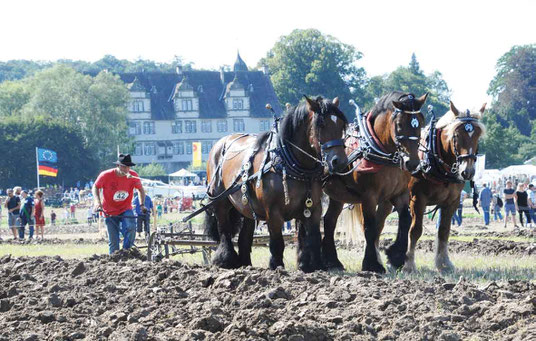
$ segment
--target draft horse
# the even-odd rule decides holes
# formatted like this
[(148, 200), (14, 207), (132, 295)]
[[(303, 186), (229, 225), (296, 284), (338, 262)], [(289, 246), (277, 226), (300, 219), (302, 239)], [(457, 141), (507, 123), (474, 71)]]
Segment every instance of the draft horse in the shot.
[(361, 118), (360, 129), (361, 157), (357, 162), (367, 161), (382, 166), (373, 171), (362, 171), (358, 168), (344, 175), (330, 176), (323, 189), (330, 198), (328, 209), (324, 217), (324, 237), (322, 243), (322, 257), (327, 268), (342, 269), (344, 265), (338, 260), (334, 239), (334, 234), (337, 221), (345, 203), (355, 204), (353, 211), (360, 215), (358, 222), (364, 219), (363, 228), (366, 241), (365, 255), (362, 264), (362, 270), (384, 273), (385, 269), (381, 263), (378, 251), (379, 235), (379, 218), (385, 208), (377, 204), (387, 201), (394, 205), (399, 215), (399, 232), (396, 241), (386, 252), (390, 263), (398, 268), (403, 265), (408, 242), (408, 234), (410, 223), (408, 184), (411, 176), (409, 172), (415, 172), (419, 166), (418, 147), (421, 130), (424, 124), (424, 117), (419, 110), (427, 99), (427, 94), (417, 98), (411, 93), (393, 92), (382, 97), (369, 113)]
[(416, 270), (415, 257), (415, 251), (416, 245), (423, 231), (423, 216), (427, 205), (438, 205), (441, 210), (440, 224), (437, 233), (435, 248), (435, 261), (436, 267), (440, 272), (453, 271), (454, 267), (448, 256), (448, 241), (451, 224), (451, 218), (458, 207), (461, 193), (466, 181), (471, 181), (475, 173), (475, 165), (479, 139), (485, 132), (485, 127), (480, 121), (486, 106), (485, 102), (479, 111), (467, 111), (461, 112), (450, 101), (450, 110), (436, 124), (433, 120), (428, 127), (423, 131), (422, 142), (426, 147), (421, 156), (423, 164), (419, 173), (411, 179), (409, 186), (411, 198), (410, 206), (412, 217), (412, 222), (410, 232), (410, 244), (404, 269), (409, 272)]
[[(284, 265), (283, 260), (284, 243), (282, 229), (284, 222), (295, 219), (298, 232), (298, 268), (305, 272), (310, 272), (321, 268), (320, 246), (321, 242), (320, 228), (322, 187), (321, 178), (330, 172), (341, 171), (347, 164), (347, 157), (344, 150), (343, 134), (347, 126), (347, 119), (339, 107), (339, 98), (330, 100), (319, 97), (312, 99), (307, 98), (297, 106), (289, 108), (278, 129), (257, 136), (246, 134), (235, 134), (224, 137), (218, 141), (210, 152), (207, 165), (208, 193), (212, 206), (205, 217), (205, 231), (219, 242), (211, 262), (219, 267), (228, 268), (251, 265), (250, 256), (255, 220), (263, 220), (267, 222), (270, 238), (269, 244), (271, 255), (269, 266), (271, 270)], [(238, 255), (233, 247), (232, 238), (238, 231)]]

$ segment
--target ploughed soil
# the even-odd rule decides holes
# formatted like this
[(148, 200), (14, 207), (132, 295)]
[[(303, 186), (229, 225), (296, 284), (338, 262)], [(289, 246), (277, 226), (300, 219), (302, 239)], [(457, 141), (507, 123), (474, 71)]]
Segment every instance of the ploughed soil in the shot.
[(178, 261), (146, 262), (137, 250), (119, 252), (113, 255), (94, 256), (80, 260), (64, 260), (59, 257), (12, 258), (8, 255), (0, 258), (0, 340), (274, 340), (496, 340), (536, 340), (536, 283), (523, 281), (493, 282), (480, 286), (461, 279), (456, 283), (448, 283), (439, 277), (429, 282), (391, 279), (367, 272), (352, 274), (318, 272), (310, 274), (295, 271), (248, 268), (227, 270), (182, 264)]

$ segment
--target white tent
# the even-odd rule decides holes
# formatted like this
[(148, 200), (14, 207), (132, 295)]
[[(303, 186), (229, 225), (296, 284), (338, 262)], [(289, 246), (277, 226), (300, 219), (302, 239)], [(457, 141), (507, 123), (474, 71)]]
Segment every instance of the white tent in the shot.
[(536, 166), (532, 165), (515, 165), (504, 168), (500, 171), (501, 177), (516, 176), (525, 175), (528, 177), (536, 176)]
[(175, 172), (168, 175), (170, 177), (182, 177), (180, 178), (189, 177), (194, 177), (198, 176), (194, 173), (190, 172), (185, 169), (180, 169), (180, 170)]

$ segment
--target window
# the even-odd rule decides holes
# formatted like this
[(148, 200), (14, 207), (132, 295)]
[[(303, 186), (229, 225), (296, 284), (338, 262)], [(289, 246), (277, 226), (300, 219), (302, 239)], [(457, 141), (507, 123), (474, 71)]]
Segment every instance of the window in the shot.
[(146, 142), (144, 145), (144, 154), (147, 155), (156, 155), (156, 146), (154, 142)]
[(191, 153), (192, 155), (192, 142), (186, 142), (186, 154), (190, 155)]
[(137, 155), (143, 155), (143, 147), (142, 143), (135, 143), (134, 148), (134, 153), (132, 154)]
[(270, 121), (268, 120), (261, 120), (260, 123), (259, 131), (266, 131), (270, 130)]
[(172, 123), (172, 132), (173, 134), (177, 134), (182, 133), (182, 121), (174, 121), (176, 122)]
[(144, 110), (144, 102), (140, 100), (134, 100), (132, 103), (132, 111), (135, 112), (143, 112)]
[(227, 121), (225, 120), (218, 120), (217, 123), (217, 131), (220, 132), (227, 132)]
[(234, 119), (233, 122), (233, 128), (235, 132), (241, 132), (245, 130), (245, 126), (244, 121), (243, 119)]
[(233, 110), (242, 110), (243, 108), (243, 99), (233, 99)]
[(214, 142), (212, 141), (203, 141), (202, 144), (202, 154), (208, 154), (211, 150), (213, 146)]
[(196, 121), (192, 120), (186, 120), (185, 123), (185, 132), (188, 133), (195, 133), (197, 132), (196, 125)]
[(143, 125), (143, 133), (146, 134), (155, 134), (155, 123), (153, 122), (144, 122)]
[(184, 111), (192, 111), (193, 109), (193, 103), (191, 99), (186, 99), (188, 100), (181, 100), (181, 110)]
[(130, 136), (139, 135), (141, 135), (141, 123), (139, 122), (129, 122), (129, 131), (128, 131)]
[(173, 154), (177, 155), (181, 155), (184, 154), (184, 142), (182, 141), (177, 141), (173, 142)]
[(201, 123), (201, 132), (206, 133), (211, 133), (212, 131), (212, 122), (208, 120), (203, 120)]

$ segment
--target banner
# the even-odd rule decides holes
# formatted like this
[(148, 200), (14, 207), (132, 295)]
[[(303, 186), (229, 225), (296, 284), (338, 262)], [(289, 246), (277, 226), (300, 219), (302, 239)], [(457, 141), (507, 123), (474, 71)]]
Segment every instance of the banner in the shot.
[(200, 168), (202, 164), (202, 159), (201, 142), (192, 142), (192, 148), (193, 154), (192, 152), (193, 158), (192, 167), (195, 168)]
[(56, 152), (48, 149), (37, 148), (37, 157), (38, 175), (56, 177), (58, 172), (57, 163), (57, 156)]

